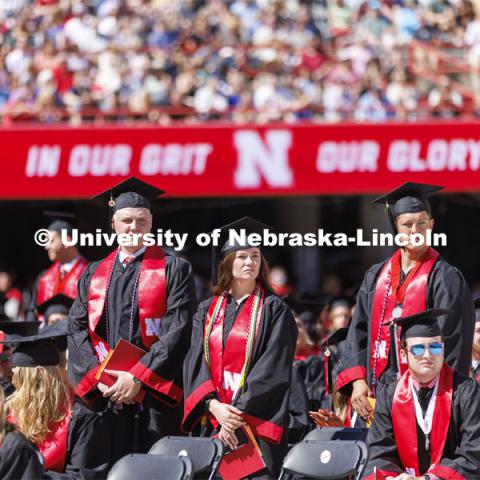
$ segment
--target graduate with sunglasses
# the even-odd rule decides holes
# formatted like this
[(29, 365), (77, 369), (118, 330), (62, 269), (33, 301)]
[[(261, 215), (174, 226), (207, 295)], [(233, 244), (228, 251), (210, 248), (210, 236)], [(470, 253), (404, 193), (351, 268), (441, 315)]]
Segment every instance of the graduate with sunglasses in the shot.
[(395, 321), (402, 328), (401, 341), (401, 354), (405, 357), (408, 368), (399, 380), (381, 388), (377, 398), (372, 426), (368, 434), (369, 460), (366, 470), (368, 480), (411, 480), (428, 479), (469, 480), (480, 479), (480, 388), (474, 380), (458, 373), (445, 363), (443, 338), (438, 321), (442, 315), (448, 314), (447, 310), (432, 309)]
[(247, 242), (229, 241), (229, 229), (239, 232), (243, 229), (249, 233), (261, 233), (266, 226), (250, 218), (246, 217), (221, 229), (221, 260), (216, 273), (216, 253), (214, 248), (212, 285), (216, 285), (215, 296), (201, 303), (194, 319), (191, 347), (184, 364), (184, 380), (185, 398), (183, 428), (187, 431), (196, 431), (196, 427), (202, 427), (204, 436), (217, 432), (221, 441), (229, 448), (235, 448), (238, 444), (237, 429), (247, 424), (258, 442), (266, 468), (253, 472), (240, 472), (242, 476), (270, 478), (270, 474), (278, 477), (283, 458), (287, 452), (287, 433), (289, 401), (292, 370), (297, 334), (297, 329), (291, 310), (280, 298), (271, 291), (268, 281), (268, 265), (258, 246), (253, 246)]
[[(366, 273), (358, 294), (356, 306), (347, 338), (342, 362), (347, 366), (338, 375), (337, 386), (346, 396), (351, 396), (353, 407), (364, 419), (371, 415), (372, 409), (366, 397), (376, 395), (377, 386), (396, 381), (406, 368), (400, 355), (399, 333), (393, 326), (392, 319), (412, 315), (428, 308), (448, 308), (451, 312), (438, 320), (445, 343), (445, 360), (452, 368), (468, 376), (470, 368), (470, 358), (474, 327), (474, 308), (471, 293), (461, 272), (442, 258), (436, 250), (425, 243), (416, 246), (410, 240), (407, 245), (400, 248), (388, 259), (371, 267)], [(394, 233), (406, 236), (417, 234), (425, 238), (434, 225), (429, 197), (444, 188), (428, 184), (407, 183), (374, 201), (384, 205)], [(366, 355), (358, 355), (366, 349)]]

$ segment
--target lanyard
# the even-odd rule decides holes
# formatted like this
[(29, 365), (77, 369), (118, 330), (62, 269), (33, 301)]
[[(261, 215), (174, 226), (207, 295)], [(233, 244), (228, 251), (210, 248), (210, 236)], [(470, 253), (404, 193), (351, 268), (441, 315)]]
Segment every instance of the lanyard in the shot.
[(417, 422), (423, 432), (425, 436), (425, 447), (428, 453), (430, 446), (430, 442), (429, 437), (432, 427), (433, 419), (433, 415), (435, 407), (437, 394), (438, 390), (439, 381), (437, 381), (433, 391), (432, 396), (429, 401), (425, 416), (424, 418), (422, 411), (415, 388), (413, 386), (412, 380), (410, 377), (409, 381), (409, 385), (412, 392), (414, 403), (416, 419)]

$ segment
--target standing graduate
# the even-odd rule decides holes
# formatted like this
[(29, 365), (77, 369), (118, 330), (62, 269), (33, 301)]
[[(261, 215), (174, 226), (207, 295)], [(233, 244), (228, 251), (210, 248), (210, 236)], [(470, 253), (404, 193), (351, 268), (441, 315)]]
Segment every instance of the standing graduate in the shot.
[(471, 375), (476, 381), (480, 383), (480, 297), (475, 298), (475, 319), (476, 317), (474, 336), (472, 352)]
[(88, 262), (80, 253), (76, 246), (67, 246), (61, 241), (62, 230), (66, 231), (69, 239), (71, 238), (73, 228), (72, 224), (65, 220), (61, 219), (57, 219), (50, 223), (47, 229), (49, 230), (51, 241), (44, 247), (52, 264), (48, 269), (40, 273), (35, 283), (30, 302), (26, 315), (27, 320), (31, 321), (37, 319), (43, 321), (43, 316), (36, 316), (36, 308), (51, 298), (58, 294), (62, 294), (74, 300), (77, 294), (77, 284), (83, 272), (87, 266)]
[[(453, 368), (467, 376), (470, 368), (470, 357), (474, 326), (474, 309), (471, 293), (461, 272), (441, 258), (438, 252), (424, 243), (416, 247), (410, 241), (405, 247), (399, 248), (388, 260), (373, 266), (367, 271), (357, 297), (357, 302), (346, 343), (345, 358), (349, 366), (339, 373), (337, 385), (347, 396), (351, 395), (353, 407), (364, 419), (371, 415), (372, 409), (367, 399), (369, 395), (375, 396), (377, 384), (396, 381), (406, 368), (400, 357), (399, 331), (390, 320), (417, 313), (428, 308), (447, 308), (452, 311), (438, 321), (445, 340), (445, 360)], [(407, 183), (375, 201), (386, 205), (387, 213), (395, 233), (404, 234), (407, 238), (415, 233), (425, 238), (434, 225), (429, 202), (427, 196), (443, 188), (424, 184)], [(368, 351), (366, 357), (358, 354), (364, 350)], [(354, 363), (359, 358), (366, 358), (363, 362)]]
[[(99, 197), (112, 207), (112, 225), (117, 235), (124, 234), (120, 245), (104, 259), (90, 264), (80, 279), (77, 297), (70, 311), (69, 324), (72, 334), (69, 338), (69, 373), (76, 386), (76, 397), (70, 431), (70, 449), (68, 461), (71, 466), (80, 468), (86, 476), (104, 478), (110, 467), (121, 457), (132, 452), (146, 452), (161, 436), (178, 434), (182, 412), (182, 365), (190, 344), (192, 315), (195, 303), (195, 294), (192, 268), (186, 260), (166, 254), (159, 246), (144, 246), (144, 235), (150, 233), (152, 228), (152, 215), (149, 203), (163, 192), (152, 186), (132, 177)], [(118, 380), (110, 387), (99, 381), (98, 375), (101, 364), (121, 339), (146, 351), (128, 370), (104, 371)], [(136, 402), (139, 398), (144, 393), (144, 401)]]
[(365, 473), (369, 480), (380, 479), (417, 480), (422, 479), (469, 480), (480, 479), (480, 387), (474, 380), (456, 372), (444, 362), (444, 346), (441, 328), (437, 319), (446, 312), (440, 309), (430, 309), (402, 319), (398, 319), (397, 323), (402, 326), (401, 341), (402, 354), (406, 359), (408, 368), (399, 380), (381, 388), (378, 394), (372, 426), (368, 433), (369, 459)]
[(259, 248), (250, 246), (249, 242), (229, 241), (229, 230), (244, 230), (248, 233), (261, 233), (266, 227), (248, 216), (222, 228), (220, 247), (223, 258), (218, 267), (218, 282), (214, 296), (201, 304), (194, 318), (192, 344), (184, 366), (185, 400), (183, 427), (186, 431), (192, 431), (201, 422), (205, 430), (217, 432), (221, 441), (232, 449), (238, 445), (236, 430), (247, 424), (258, 442), (267, 469), (256, 471), (254, 475), (277, 476), (287, 449), (287, 425), (292, 369), (297, 333), (297, 329), (290, 309), (280, 298), (271, 292), (268, 282), (268, 265)]

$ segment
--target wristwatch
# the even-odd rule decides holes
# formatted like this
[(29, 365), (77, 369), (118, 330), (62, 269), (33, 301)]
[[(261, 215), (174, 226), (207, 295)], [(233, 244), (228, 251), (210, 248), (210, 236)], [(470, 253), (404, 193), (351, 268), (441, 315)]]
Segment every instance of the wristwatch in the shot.
[(139, 379), (134, 376), (133, 375), (133, 380), (135, 384), (137, 384), (141, 385), (142, 383)]

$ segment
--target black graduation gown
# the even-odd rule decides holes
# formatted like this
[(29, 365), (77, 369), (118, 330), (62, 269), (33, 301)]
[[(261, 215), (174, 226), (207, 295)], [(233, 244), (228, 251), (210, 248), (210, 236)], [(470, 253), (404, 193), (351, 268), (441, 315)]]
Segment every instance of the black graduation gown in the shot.
[[(277, 444), (259, 437), (257, 439), (267, 467), (272, 474), (277, 477), (287, 450), (287, 433), (289, 400), (292, 375), (292, 368), (296, 342), (298, 332), (293, 316), (289, 308), (279, 297), (266, 291), (263, 306), (261, 323), (256, 341), (250, 370), (247, 376), (244, 391), (234, 399), (233, 405), (243, 412), (262, 420), (273, 428), (281, 427), (283, 432)], [(205, 320), (213, 296), (200, 304), (194, 319), (191, 348), (187, 356), (184, 367), (185, 406), (191, 406), (185, 413), (183, 427), (186, 431), (192, 431), (204, 412), (204, 400), (212, 395), (212, 391), (205, 390), (203, 386), (212, 381), (204, 356), (203, 341)], [(229, 295), (224, 322), (224, 346), (238, 313), (245, 305), (246, 299), (242, 302), (237, 311), (235, 299)]]
[[(453, 369), (467, 376), (470, 368), (475, 318), (473, 300), (468, 286), (461, 272), (439, 257), (431, 270), (427, 285), (427, 308), (438, 308), (451, 309), (452, 313), (444, 317), (439, 321), (445, 340), (445, 360)], [(371, 315), (377, 279), (380, 272), (387, 260), (371, 267), (366, 273), (357, 297), (357, 302), (352, 321), (347, 336), (345, 348), (345, 363), (349, 367), (360, 366), (367, 368), (367, 383), (371, 385), (372, 375), (369, 362), (370, 357)], [(397, 372), (395, 348), (390, 348), (389, 360), (386, 368), (378, 381), (382, 383), (388, 383), (397, 380)], [(350, 396), (351, 387), (349, 382), (342, 391)], [(367, 349), (367, 356), (359, 356), (360, 352)], [(355, 363), (355, 358), (365, 358), (361, 363)]]
[(303, 380), (299, 368), (297, 361), (293, 366), (292, 374), (291, 391), (289, 403), (288, 441), (290, 445), (300, 442), (308, 431), (310, 423), (308, 414), (309, 408), (309, 401)]
[(38, 450), (34, 444), (27, 440), (26, 436), (16, 431), (12, 431), (7, 433), (0, 448), (0, 477), (2, 480), (35, 479), (42, 479), (44, 474), (43, 461), (41, 456)]
[[(119, 411), (113, 409), (113, 404), (102, 397), (96, 387), (85, 399), (76, 398), (69, 433), (67, 467), (81, 468), (83, 473), (90, 478), (102, 478), (115, 461), (128, 453), (147, 451), (154, 442), (163, 436), (177, 434), (180, 428), (182, 405), (173, 405), (172, 399), (155, 392), (160, 401), (147, 394), (142, 405), (123, 406)], [(141, 363), (158, 375), (181, 388), (183, 361), (190, 344), (192, 314), (195, 306), (195, 293), (191, 266), (186, 260), (166, 254), (166, 266), (167, 311), (161, 322), (159, 339), (141, 359)], [(69, 325), (72, 335), (68, 338), (69, 358), (69, 374), (76, 386), (90, 370), (99, 364), (94, 353), (88, 329), (87, 300), (90, 281), (100, 262), (93, 262), (86, 268), (79, 282), (78, 295), (72, 307), (69, 318)], [(131, 295), (135, 279), (141, 266), (142, 254), (124, 269), (117, 258), (110, 283), (108, 307), (109, 317), (110, 347), (114, 348), (121, 337), (129, 341), (130, 327)], [(142, 342), (137, 299), (135, 301), (131, 343), (147, 350)], [(95, 331), (106, 341), (106, 317), (104, 312)]]
[[(480, 479), (480, 386), (476, 384), (474, 380), (454, 372), (453, 381), (452, 406), (451, 417), (444, 449), (444, 453), (440, 465), (451, 469), (458, 473), (468, 480)], [(391, 413), (393, 398), (397, 382), (381, 387), (378, 395), (372, 425), (368, 433), (367, 440), (369, 448), (369, 460), (364, 475), (372, 474), (375, 466), (380, 470), (401, 473), (405, 471), (398, 454), (393, 430)], [(422, 474), (430, 467), (430, 455), (425, 449), (425, 436), (417, 423), (417, 438), (419, 450), (419, 466), (423, 465)], [(431, 389), (430, 394), (425, 396), (424, 402), (419, 398), (424, 413), (433, 389)]]

